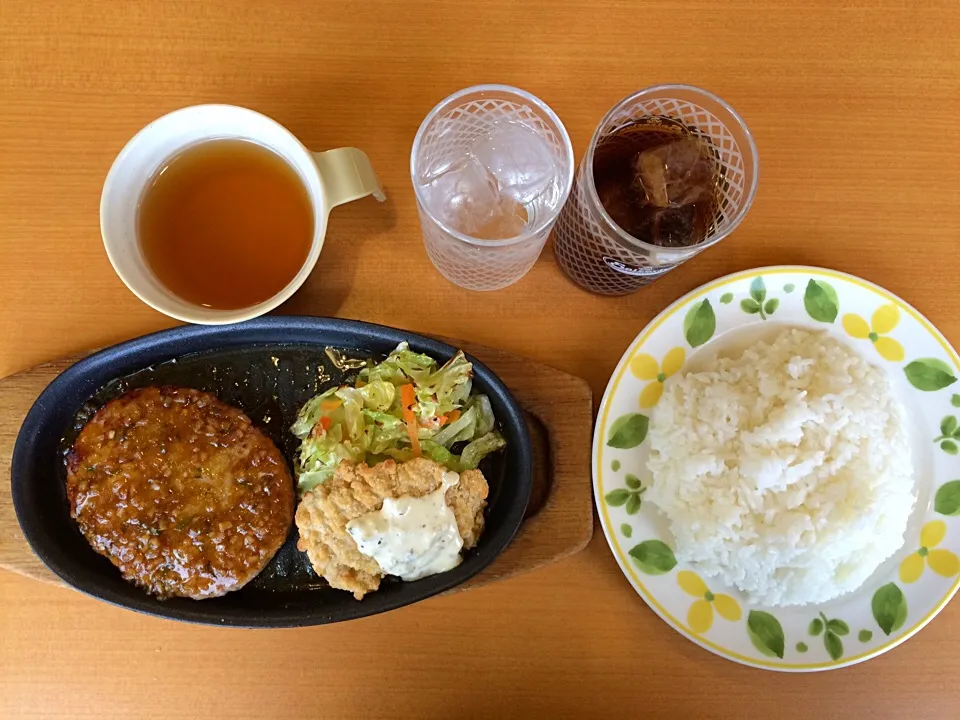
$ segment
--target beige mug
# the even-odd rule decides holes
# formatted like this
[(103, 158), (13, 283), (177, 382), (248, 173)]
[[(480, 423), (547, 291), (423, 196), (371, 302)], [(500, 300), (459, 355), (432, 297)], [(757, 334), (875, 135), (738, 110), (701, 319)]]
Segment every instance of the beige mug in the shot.
[[(222, 324), (238, 322), (262, 315), (284, 302), (301, 286), (315, 266), (323, 246), (329, 212), (338, 205), (370, 195), (383, 202), (385, 197), (366, 154), (355, 148), (341, 148), (318, 153), (309, 152), (293, 134), (274, 120), (249, 109), (227, 105), (198, 105), (174, 111), (150, 123), (131, 139), (116, 158), (105, 180), (100, 203), (100, 220), (102, 239), (111, 263), (123, 282), (136, 296), (155, 309), (179, 320), (201, 324)], [(273, 151), (287, 162), (299, 175), (310, 198), (314, 215), (314, 233), (310, 250), (304, 263), (292, 280), (276, 295), (256, 305), (234, 310), (215, 309), (192, 304), (175, 295), (156, 278), (145, 261), (137, 235), (137, 214), (142, 194), (155, 174), (171, 158), (186, 148), (212, 139), (240, 139), (255, 142)]]

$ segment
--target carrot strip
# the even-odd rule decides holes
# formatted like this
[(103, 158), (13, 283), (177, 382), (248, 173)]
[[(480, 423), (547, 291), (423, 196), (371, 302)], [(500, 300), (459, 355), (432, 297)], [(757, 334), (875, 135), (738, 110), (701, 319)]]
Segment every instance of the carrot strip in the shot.
[(453, 409), (446, 415), (447, 421), (451, 423), (459, 419), (461, 415), (461, 411), (458, 409)]
[(331, 421), (330, 418), (326, 416), (322, 416), (320, 419), (320, 424), (324, 432), (328, 432), (331, 425)]
[(411, 444), (412, 452), (414, 457), (420, 457), (422, 453), (418, 433), (418, 429), (414, 412), (413, 407), (416, 401), (414, 388), (412, 384), (406, 384), (401, 387), (401, 399), (403, 411), (403, 417), (406, 424), (409, 439)]
[(339, 398), (334, 400), (327, 400), (321, 401), (320, 405), (320, 409), (325, 412), (329, 412), (337, 409), (342, 405), (342, 401)]

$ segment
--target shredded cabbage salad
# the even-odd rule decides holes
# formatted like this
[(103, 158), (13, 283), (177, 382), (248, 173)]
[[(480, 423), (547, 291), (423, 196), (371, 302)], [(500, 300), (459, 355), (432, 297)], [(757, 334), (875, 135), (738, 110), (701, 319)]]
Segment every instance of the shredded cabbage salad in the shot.
[(330, 478), (341, 461), (373, 465), (390, 458), (401, 462), (423, 455), (457, 472), (477, 468), (483, 458), (507, 444), (495, 428), (495, 420), (489, 397), (472, 393), (473, 366), (460, 351), (441, 367), (430, 356), (411, 351), (404, 341), (381, 363), (362, 368), (354, 384), (331, 388), (303, 405), (291, 430), (302, 442), (296, 469), (299, 490), (303, 493)]

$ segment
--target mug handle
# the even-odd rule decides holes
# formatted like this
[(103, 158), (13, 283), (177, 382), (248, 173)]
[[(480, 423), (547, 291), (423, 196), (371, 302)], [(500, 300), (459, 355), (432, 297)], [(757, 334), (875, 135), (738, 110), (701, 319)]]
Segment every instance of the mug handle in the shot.
[(367, 155), (357, 148), (345, 147), (322, 152), (311, 153), (321, 176), (326, 194), (330, 202), (330, 208), (370, 195), (382, 202), (386, 199)]

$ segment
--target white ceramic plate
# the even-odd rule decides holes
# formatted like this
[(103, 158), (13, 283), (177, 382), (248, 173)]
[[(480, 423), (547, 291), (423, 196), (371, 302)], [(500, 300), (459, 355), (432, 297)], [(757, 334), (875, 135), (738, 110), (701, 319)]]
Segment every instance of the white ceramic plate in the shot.
[[(595, 495), (607, 540), (624, 574), (648, 605), (679, 632), (710, 651), (743, 664), (779, 671), (811, 671), (837, 668), (866, 660), (898, 645), (920, 630), (944, 607), (960, 586), (960, 385), (960, 357), (929, 321), (898, 297), (873, 284), (840, 272), (808, 267), (769, 267), (738, 273), (707, 284), (674, 303), (641, 332), (620, 361), (603, 396), (594, 437), (593, 472)], [(703, 353), (713, 354), (723, 343), (765, 334), (787, 325), (827, 330), (887, 372), (894, 389), (908, 410), (918, 500), (905, 534), (905, 545), (856, 591), (822, 604), (779, 608), (751, 605), (743, 594), (676, 561), (667, 521), (642, 495), (650, 480), (646, 467), (646, 430), (664, 381)]]

